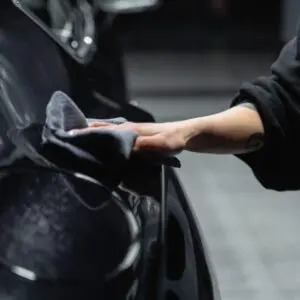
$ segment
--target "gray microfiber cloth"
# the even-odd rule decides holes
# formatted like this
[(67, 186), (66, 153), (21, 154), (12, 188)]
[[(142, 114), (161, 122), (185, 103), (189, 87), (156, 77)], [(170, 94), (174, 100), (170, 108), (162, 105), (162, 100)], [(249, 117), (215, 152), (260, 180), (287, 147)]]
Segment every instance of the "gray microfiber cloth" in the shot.
[[(94, 169), (102, 168), (106, 168), (111, 171), (123, 168), (131, 156), (132, 148), (137, 137), (136, 133), (126, 130), (121, 132), (106, 128), (88, 129), (89, 123), (96, 120), (87, 119), (80, 109), (77, 106), (68, 96), (61, 92), (55, 92), (48, 105), (46, 111), (46, 119), (42, 134), (42, 141), (44, 149), (47, 153), (46, 157), (59, 166), (70, 169), (81, 169), (75, 171), (82, 171), (83, 167), (85, 173), (90, 172)], [(112, 123), (122, 123), (127, 121), (122, 118), (117, 119), (101, 120), (97, 121)], [(70, 132), (75, 129), (86, 129), (83, 131)]]
[[(160, 155), (152, 153), (147, 153), (133, 154), (132, 150), (137, 136), (135, 132), (127, 130), (119, 131), (104, 127), (89, 129), (89, 123), (97, 121), (118, 124), (128, 121), (123, 118), (119, 118), (103, 120), (87, 119), (83, 113), (71, 99), (65, 94), (61, 92), (55, 92), (52, 97), (47, 107), (45, 124), (31, 126), (23, 130), (22, 134), (34, 145), (39, 154), (58, 167), (73, 171), (82, 173), (101, 180), (105, 178), (109, 178), (115, 183), (119, 182), (129, 166), (133, 163), (140, 168), (144, 166), (155, 164), (163, 164), (175, 167), (180, 167), (180, 163), (175, 157), (164, 157)], [(75, 129), (86, 129), (77, 131), (70, 132)]]

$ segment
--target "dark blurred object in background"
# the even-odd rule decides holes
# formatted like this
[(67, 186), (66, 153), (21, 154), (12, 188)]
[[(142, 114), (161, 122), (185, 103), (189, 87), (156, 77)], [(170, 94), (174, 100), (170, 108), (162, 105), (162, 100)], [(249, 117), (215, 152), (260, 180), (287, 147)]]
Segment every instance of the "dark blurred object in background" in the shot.
[(228, 14), (229, 0), (210, 0), (211, 4), (212, 13), (213, 12), (215, 17), (220, 18), (224, 18), (228, 17)]
[(117, 27), (121, 32), (126, 48), (132, 49), (153, 50), (165, 50), (169, 49), (174, 50), (178, 49), (183, 50), (201, 50), (210, 49), (215, 46), (236, 49), (248, 49), (278, 48), (280, 32), (279, 28), (280, 26), (281, 14), (280, 12), (281, 4), (280, 0), (205, 0), (165, 0), (160, 8), (154, 11), (136, 15), (125, 15), (119, 18), (117, 23)]

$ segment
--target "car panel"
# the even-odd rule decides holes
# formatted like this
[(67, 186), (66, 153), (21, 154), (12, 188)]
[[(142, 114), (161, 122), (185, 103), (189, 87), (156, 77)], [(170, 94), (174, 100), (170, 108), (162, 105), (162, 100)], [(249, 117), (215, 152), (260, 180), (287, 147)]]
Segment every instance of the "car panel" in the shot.
[(205, 241), (203, 233), (200, 226), (199, 221), (192, 206), (189, 198), (186, 193), (177, 173), (179, 173), (173, 169), (169, 169), (169, 177), (173, 184), (173, 193), (176, 194), (182, 210), (184, 213), (188, 221), (193, 241), (193, 247), (195, 255), (197, 268), (198, 288), (200, 299), (215, 300), (220, 300), (220, 293), (214, 272), (214, 269), (211, 263), (210, 258)]
[[(149, 166), (144, 160), (144, 163), (132, 164), (125, 179), (124, 184), (130, 195), (141, 198), (147, 196), (161, 204), (164, 187), (166, 195), (166, 221), (160, 225), (166, 225), (166, 239), (163, 244), (163, 248), (156, 249), (150, 261), (151, 269), (149, 275), (153, 280), (146, 281), (153, 285), (144, 285), (139, 300), (149, 296), (151, 292), (158, 297), (153, 299), (173, 299), (175, 293), (179, 300), (188, 299), (211, 300), (218, 296), (214, 288), (213, 276), (207, 257), (197, 222), (188, 199), (184, 193), (177, 176), (172, 168), (165, 168), (165, 183), (161, 182), (162, 170), (156, 166)], [(99, 95), (101, 96), (101, 90), (95, 91), (99, 94), (97, 98), (83, 71), (80, 66), (75, 65), (61, 54), (64, 59), (64, 64), (69, 74), (71, 85), (71, 95), (77, 103), (89, 117), (98, 117), (108, 118), (121, 115), (131, 121), (140, 122), (154, 122), (153, 116), (132, 104), (120, 104), (113, 100), (99, 101)], [(46, 58), (50, 61), (42, 61), (47, 57), (41, 53), (36, 53), (35, 61), (39, 61), (39, 65), (33, 64), (30, 70), (40, 75), (41, 70), (39, 66), (43, 66), (43, 84), (37, 85), (44, 92), (29, 93), (31, 85), (35, 86), (36, 82), (32, 81), (34, 77), (19, 76), (18, 65), (24, 63), (23, 59), (11, 58), (10, 64), (13, 68), (13, 73), (17, 73), (17, 78), (23, 82), (27, 87), (18, 91), (29, 104), (28, 109), (32, 109), (31, 113), (38, 109), (38, 118), (33, 112), (31, 122), (43, 122), (42, 117), (51, 89), (55, 90), (55, 85), (49, 89), (47, 81), (54, 82), (51, 76), (60, 71), (52, 64), (51, 55)], [(8, 218), (11, 222), (4, 222), (12, 225), (14, 229), (2, 234), (2, 238), (7, 242), (11, 233), (17, 232), (23, 222), (27, 223), (28, 210), (22, 207), (22, 213), (18, 212), (15, 217), (18, 221), (11, 223), (14, 218)], [(33, 222), (36, 226), (31, 227), (36, 231), (41, 230), (40, 225), (37, 221), (39, 217), (38, 211), (35, 211), (34, 203), (27, 200), (30, 211), (34, 211)], [(3, 202), (1, 207), (2, 217), (20, 209), (6, 210), (17, 203)], [(36, 38), (40, 44), (40, 30), (34, 31), (33, 36), (26, 44), (27, 50), (22, 49), (21, 53), (26, 53)], [(71, 291), (63, 290), (64, 295), (59, 296), (58, 290), (56, 296), (66, 300), (67, 295), (80, 295), (78, 287)], [(170, 263), (172, 253), (167, 251), (174, 249), (178, 262), (178, 269), (173, 269), (175, 262)], [(16, 293), (20, 290), (19, 298), (24, 299), (22, 293), (27, 292), (24, 283), (16, 283), (15, 287), (21, 284), (21, 290), (16, 289)], [(22, 88), (17, 81), (10, 80), (4, 83), (9, 83), (12, 91), (14, 87)], [(9, 93), (7, 100), (15, 102), (15, 93)], [(58, 49), (51, 47), (52, 54), (60, 54)], [(43, 41), (44, 46), (52, 42), (49, 38)], [(76, 214), (70, 214), (71, 219), (76, 220)], [(54, 218), (58, 207), (52, 210)], [(12, 275), (7, 275), (6, 279), (2, 281), (11, 284), (6, 280)], [(14, 187), (13, 180), (7, 187)], [(72, 75), (77, 78), (76, 85), (73, 80)], [(5, 250), (7, 255), (10, 255), (7, 246)], [(22, 109), (22, 102), (18, 100), (18, 104)], [(162, 275), (161, 280), (157, 281), (158, 275)], [(40, 292), (46, 289), (35, 288)], [(16, 14), (17, 18), (22, 18), (20, 14)], [(92, 246), (92, 239), (87, 242)], [(0, 84), (4, 85), (3, 77)], [(80, 231), (81, 227), (75, 227)], [(37, 204), (39, 199), (35, 198)], [(55, 222), (49, 225), (54, 226)], [(51, 73), (46, 72), (51, 69)], [(71, 266), (76, 269), (76, 265)], [(18, 45), (19, 41), (14, 42)]]

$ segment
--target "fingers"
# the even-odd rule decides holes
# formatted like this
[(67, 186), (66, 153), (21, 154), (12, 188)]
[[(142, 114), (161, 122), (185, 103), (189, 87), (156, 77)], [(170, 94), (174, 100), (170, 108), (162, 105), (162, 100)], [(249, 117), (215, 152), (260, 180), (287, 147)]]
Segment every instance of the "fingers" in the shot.
[(91, 131), (95, 130), (96, 131), (100, 129), (107, 129), (116, 131), (120, 131), (129, 130), (134, 132), (139, 135), (143, 134), (142, 133), (141, 131), (138, 131), (135, 124), (131, 123), (115, 124), (103, 122), (92, 122), (94, 123), (90, 123), (88, 127), (83, 129), (75, 129), (70, 131), (69, 134), (73, 135), (74, 134), (81, 132), (87, 131), (87, 130)]
[(165, 131), (165, 127), (161, 124), (153, 123), (139, 123), (127, 122), (120, 124), (111, 124), (100, 122), (94, 122), (89, 125), (89, 128), (106, 128), (116, 130), (129, 130), (134, 132), (140, 136), (152, 136), (157, 135), (164, 132)]
[(95, 130), (103, 128), (115, 130), (117, 131), (128, 130), (135, 132), (138, 136), (135, 144), (134, 151), (155, 151), (159, 152), (168, 151), (167, 139), (164, 138), (163, 129), (162, 131), (161, 125), (157, 124), (147, 123), (136, 123), (128, 122), (120, 124), (114, 124), (103, 122), (91, 122), (88, 128), (79, 130), (75, 130), (70, 134), (80, 131), (89, 129), (90, 130)]
[(93, 129), (106, 128), (110, 128), (116, 130), (123, 130), (125, 129), (135, 131), (135, 127), (136, 129), (137, 125), (128, 122), (120, 124), (116, 124), (103, 122), (92, 122), (94, 123), (90, 123), (88, 129)]

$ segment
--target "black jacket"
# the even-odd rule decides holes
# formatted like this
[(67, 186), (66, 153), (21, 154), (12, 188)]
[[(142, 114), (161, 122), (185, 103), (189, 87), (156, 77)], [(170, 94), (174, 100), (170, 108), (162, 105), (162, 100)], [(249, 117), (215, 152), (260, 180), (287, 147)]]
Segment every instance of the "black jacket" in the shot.
[(268, 77), (261, 77), (251, 82), (244, 84), (232, 102), (232, 107), (246, 101), (255, 104), (261, 116), (265, 128), (266, 138), (265, 146), (260, 150), (256, 152), (244, 155), (238, 155), (238, 157), (248, 164), (252, 169), (256, 177), (265, 188), (277, 190), (281, 191), (286, 190), (296, 190), (300, 189), (300, 176), (299, 172), (300, 166), (300, 27), (297, 36), (285, 45), (278, 58), (271, 68), (271, 75)]

